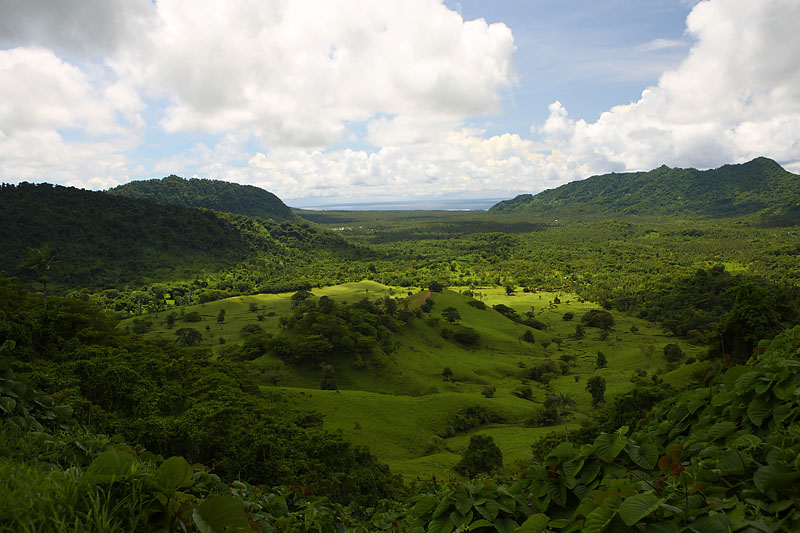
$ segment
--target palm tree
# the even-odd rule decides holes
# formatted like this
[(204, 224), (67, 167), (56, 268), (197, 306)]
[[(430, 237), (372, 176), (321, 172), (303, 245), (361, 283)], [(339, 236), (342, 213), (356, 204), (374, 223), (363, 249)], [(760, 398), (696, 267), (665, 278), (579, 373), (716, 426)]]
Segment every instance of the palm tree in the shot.
[(568, 436), (567, 419), (571, 414), (573, 409), (578, 406), (577, 402), (571, 393), (558, 392), (549, 396), (546, 401), (546, 406), (547, 406), (555, 410), (561, 420), (564, 424), (565, 437), (565, 441), (568, 441)]
[(43, 286), (43, 302), (44, 310), (47, 311), (47, 284), (52, 280), (48, 274), (51, 270), (56, 268), (55, 264), (55, 255), (47, 245), (40, 248), (29, 248), (27, 252), (20, 261), (19, 268), (40, 271), (40, 275), (37, 279)]

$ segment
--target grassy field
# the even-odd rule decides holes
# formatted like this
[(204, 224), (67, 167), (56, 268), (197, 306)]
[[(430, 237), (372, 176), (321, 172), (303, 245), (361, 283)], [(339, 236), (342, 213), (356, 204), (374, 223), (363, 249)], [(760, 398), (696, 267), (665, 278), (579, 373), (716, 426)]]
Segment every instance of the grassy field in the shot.
[[(267, 354), (251, 363), (266, 371), (280, 370), (282, 378), (277, 388), (291, 395), (299, 406), (324, 414), (325, 428), (340, 430), (351, 442), (367, 446), (394, 471), (410, 477), (450, 477), (473, 432), (491, 435), (503, 452), (505, 465), (510, 471), (530, 457), (530, 446), (538, 437), (562, 426), (544, 428), (524, 427), (532, 411), (545, 400), (548, 390), (524, 378), (526, 369), (544, 360), (571, 360), (567, 375), (560, 375), (550, 383), (552, 390), (571, 393), (579, 403), (573, 423), (592, 415), (591, 396), (585, 389), (589, 377), (596, 375), (606, 378), (606, 400), (633, 387), (630, 379), (635, 369), (650, 369), (641, 347), (653, 346), (653, 369), (664, 369), (663, 346), (676, 342), (688, 357), (696, 357), (702, 349), (666, 335), (660, 328), (637, 318), (614, 312), (615, 326), (605, 335), (597, 328), (584, 327), (584, 337), (573, 337), (582, 316), (596, 305), (578, 300), (575, 295), (543, 292), (508, 295), (503, 287), (472, 288), (475, 297), (488, 305), (483, 311), (468, 304), (471, 298), (461, 293), (467, 288), (453, 288), (435, 294), (425, 290), (383, 286), (370, 280), (312, 290), (314, 296), (352, 302), (362, 298), (377, 299), (388, 295), (415, 308), (429, 295), (435, 303), (430, 313), (411, 320), (395, 337), (399, 348), (377, 368), (356, 368), (346, 362), (335, 363), (338, 391), (320, 390), (321, 369), (291, 366)], [(219, 353), (226, 344), (243, 341), (242, 327), (258, 323), (266, 331), (278, 333), (280, 316), (291, 313), (291, 293), (238, 297), (185, 308), (184, 315), (196, 311), (201, 315), (201, 322), (185, 322), (178, 319), (172, 328), (167, 327), (164, 313), (142, 317), (153, 323), (147, 335), (176, 339), (174, 331), (181, 327), (193, 327), (203, 332), (203, 343)], [(448, 437), (448, 423), (461, 408), (478, 405), (496, 415), (498, 422)], [(456, 307), (461, 317), (459, 324), (475, 329), (481, 337), (477, 347), (466, 348), (441, 336), (443, 327), (452, 327), (440, 314), (446, 307)], [(548, 325), (544, 331), (532, 330), (535, 343), (522, 341), (522, 334), (531, 328), (514, 322), (490, 307), (501, 303), (523, 314), (532, 310), (536, 319)], [(663, 373), (664, 379), (678, 386), (687, 381), (693, 365), (681, 365), (671, 373)], [(511, 393), (522, 384), (532, 387), (533, 401), (523, 400)], [(595, 369), (598, 350), (607, 356), (608, 368)], [(493, 398), (485, 398), (481, 392), (489, 385), (496, 388)], [(442, 374), (444, 367), (452, 369), (453, 380), (444, 380)], [(225, 309), (225, 321), (219, 325), (216, 317)], [(572, 320), (564, 320), (567, 313), (573, 313)]]

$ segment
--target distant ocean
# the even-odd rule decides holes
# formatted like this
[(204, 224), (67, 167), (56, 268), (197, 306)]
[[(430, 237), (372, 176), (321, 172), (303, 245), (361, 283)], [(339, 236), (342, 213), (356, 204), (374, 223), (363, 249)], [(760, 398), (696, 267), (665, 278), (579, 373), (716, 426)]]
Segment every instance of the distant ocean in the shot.
[(331, 210), (356, 211), (411, 210), (439, 210), (458, 211), (487, 210), (495, 204), (508, 198), (488, 199), (453, 199), (406, 201), (374, 202), (360, 202), (336, 204), (315, 205), (306, 200), (293, 202), (287, 199), (286, 203), (292, 207), (303, 209), (320, 211)]

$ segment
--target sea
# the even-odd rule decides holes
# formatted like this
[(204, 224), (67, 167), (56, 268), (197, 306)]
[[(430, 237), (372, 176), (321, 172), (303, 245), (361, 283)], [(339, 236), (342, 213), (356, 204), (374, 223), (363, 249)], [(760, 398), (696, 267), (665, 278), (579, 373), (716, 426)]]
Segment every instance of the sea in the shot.
[(334, 210), (339, 211), (377, 211), (400, 210), (435, 210), (458, 211), (480, 211), (487, 210), (497, 203), (508, 198), (488, 198), (486, 199), (433, 199), (406, 201), (364, 202), (340, 203), (315, 205), (308, 200), (303, 201), (299, 200), (294, 202), (287, 199), (286, 203), (292, 207), (309, 210), (322, 211)]

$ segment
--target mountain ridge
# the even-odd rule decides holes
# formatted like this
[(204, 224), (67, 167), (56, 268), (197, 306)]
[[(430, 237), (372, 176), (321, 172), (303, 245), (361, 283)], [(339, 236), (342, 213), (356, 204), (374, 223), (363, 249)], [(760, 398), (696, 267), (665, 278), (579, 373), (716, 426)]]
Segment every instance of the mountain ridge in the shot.
[(272, 219), (279, 222), (286, 221), (296, 221), (297, 218), (289, 207), (273, 193), (255, 186), (217, 180), (195, 178), (185, 179), (173, 174), (164, 178), (132, 181), (107, 190), (108, 194), (149, 200), (162, 204), (204, 208), (212, 210), (268, 219)]
[(755, 215), (768, 222), (792, 221), (800, 217), (800, 176), (787, 171), (776, 162), (765, 157), (760, 157), (746, 163), (726, 165), (715, 169), (706, 170), (671, 168), (665, 165), (646, 172), (612, 173), (593, 176), (533, 195), (526, 194), (495, 204), (489, 211), (495, 213), (518, 213), (561, 216), (635, 215), (674, 215), (719, 218)]

